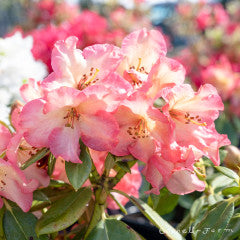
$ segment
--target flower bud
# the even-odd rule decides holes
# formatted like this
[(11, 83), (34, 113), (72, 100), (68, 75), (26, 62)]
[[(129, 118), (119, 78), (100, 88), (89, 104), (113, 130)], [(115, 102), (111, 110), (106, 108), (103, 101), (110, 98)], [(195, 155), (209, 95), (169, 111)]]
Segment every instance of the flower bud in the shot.
[(237, 172), (238, 173), (240, 173), (240, 150), (236, 147), (232, 145), (228, 145), (230, 146), (226, 146), (226, 148), (225, 148), (227, 151), (228, 152), (224, 160), (224, 162), (225, 166)]

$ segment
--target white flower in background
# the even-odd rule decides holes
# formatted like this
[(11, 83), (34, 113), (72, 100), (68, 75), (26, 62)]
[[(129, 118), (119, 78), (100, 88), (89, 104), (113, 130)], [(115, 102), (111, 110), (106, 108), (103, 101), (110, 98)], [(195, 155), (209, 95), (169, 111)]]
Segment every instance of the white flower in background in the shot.
[(4, 39), (0, 38), (0, 120), (6, 120), (5, 115), (6, 109), (8, 114), (9, 109), (5, 107), (10, 104), (16, 99), (20, 99), (19, 90), (22, 84), (30, 78), (33, 78), (37, 80), (42, 80), (47, 74), (47, 69), (45, 65), (41, 62), (35, 60), (33, 56), (31, 51), (33, 43), (32, 37), (23, 38), (20, 32), (17, 32), (12, 36)]

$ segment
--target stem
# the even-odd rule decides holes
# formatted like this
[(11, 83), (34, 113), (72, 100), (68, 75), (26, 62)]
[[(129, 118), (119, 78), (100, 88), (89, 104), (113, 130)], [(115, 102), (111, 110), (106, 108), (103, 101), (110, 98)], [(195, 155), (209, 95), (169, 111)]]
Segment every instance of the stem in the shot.
[(192, 223), (190, 213), (188, 213), (184, 218), (177, 226), (176, 230), (180, 231), (181, 233), (184, 237), (186, 236), (188, 231), (182, 231), (188, 229), (188, 227), (189, 229)]
[(84, 237), (85, 240), (86, 238), (92, 230), (98, 223), (101, 219), (105, 219), (106, 218), (105, 214), (106, 204), (107, 194), (104, 188), (100, 187), (98, 187), (98, 188), (94, 190), (95, 199), (95, 203), (93, 213), (91, 219)]

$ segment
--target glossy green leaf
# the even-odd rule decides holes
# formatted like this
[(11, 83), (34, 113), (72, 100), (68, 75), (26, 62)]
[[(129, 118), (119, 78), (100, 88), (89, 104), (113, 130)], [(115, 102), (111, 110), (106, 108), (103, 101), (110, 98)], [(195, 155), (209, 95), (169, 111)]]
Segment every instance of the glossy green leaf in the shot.
[(179, 195), (173, 194), (169, 192), (166, 188), (162, 188), (159, 195), (150, 194), (152, 195), (150, 197), (153, 203), (153, 209), (160, 215), (164, 215), (170, 213), (175, 208), (178, 203)]
[(139, 199), (136, 198), (132, 196), (129, 199), (131, 200), (133, 204), (137, 206), (138, 208), (143, 214), (146, 217), (157, 227), (170, 239), (173, 240), (182, 240), (184, 239), (181, 234), (178, 233), (169, 223), (159, 216), (159, 214), (155, 211), (147, 204)]
[(40, 190), (37, 190), (33, 192), (33, 200), (42, 201), (50, 201), (48, 197)]
[(92, 195), (92, 192), (90, 188), (81, 188), (76, 192), (72, 192), (68, 194), (65, 198), (57, 200), (51, 207), (39, 220), (36, 227), (36, 232), (39, 234), (51, 233), (59, 231), (64, 229), (68, 227), (74, 223), (83, 214)]
[(234, 212), (234, 202), (223, 201), (219, 203), (216, 206), (210, 210), (206, 212), (204, 218), (196, 225), (194, 229), (193, 234), (194, 239), (199, 240), (204, 240), (208, 239), (215, 240), (219, 240), (228, 224)]
[(6, 240), (27, 240), (31, 239), (38, 240), (47, 240), (48, 238), (47, 236), (43, 236), (37, 237), (36, 233), (35, 232), (35, 227), (37, 220), (37, 218), (31, 213), (27, 213), (23, 212), (20, 208), (16, 207), (12, 207), (11, 210), (7, 210), (4, 215), (3, 222), (3, 226), (5, 234)]
[(87, 151), (86, 146), (82, 143), (80, 143), (81, 149), (80, 158), (82, 162), (83, 163), (78, 163), (66, 162), (65, 165), (66, 173), (69, 180), (75, 190), (78, 190), (88, 178), (91, 171), (92, 163), (91, 159), (88, 152)]
[(116, 197), (112, 194), (108, 195), (113, 199), (118, 206), (121, 211), (125, 214), (127, 214), (127, 210), (126, 209), (117, 199), (118, 198), (114, 198)]
[(217, 203), (217, 202), (221, 202), (223, 199), (224, 198), (220, 195), (216, 194), (211, 194), (207, 196), (208, 205), (211, 206)]
[(55, 164), (56, 162), (56, 158), (53, 156), (54, 155), (50, 153), (48, 159), (48, 168), (47, 172), (49, 176), (51, 176), (54, 170)]
[(195, 220), (199, 215), (205, 203), (205, 197), (201, 197), (197, 199), (196, 199), (193, 204), (190, 210), (190, 216), (192, 220)]
[(235, 210), (234, 215), (227, 226), (224, 230), (223, 234), (220, 240), (233, 240), (240, 236), (240, 208), (239, 208)]
[(240, 194), (240, 187), (239, 187), (233, 186), (235, 187), (229, 187), (222, 190), (222, 194), (226, 196), (229, 195), (235, 195)]
[(50, 149), (44, 148), (40, 150), (34, 155), (23, 164), (22, 163), (21, 169), (23, 170), (30, 166), (31, 165), (44, 157), (51, 152), (48, 150)]
[(220, 166), (216, 166), (215, 168), (220, 172), (226, 176), (235, 180), (239, 182), (239, 177), (237, 173), (236, 173), (232, 170), (228, 168)]
[(124, 223), (118, 220), (109, 218), (104, 220), (100, 221), (97, 225), (90, 233), (87, 237), (86, 240), (124, 240), (122, 239), (129, 240), (140, 240), (141, 238), (128, 226)]

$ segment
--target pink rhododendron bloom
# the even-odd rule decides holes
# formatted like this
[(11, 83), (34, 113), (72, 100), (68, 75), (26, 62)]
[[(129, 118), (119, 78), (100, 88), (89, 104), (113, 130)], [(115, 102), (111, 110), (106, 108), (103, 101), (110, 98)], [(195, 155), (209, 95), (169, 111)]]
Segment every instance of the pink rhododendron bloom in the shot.
[(21, 125), (25, 131), (24, 136), (28, 143), (36, 147), (49, 147), (56, 158), (61, 157), (67, 161), (80, 162), (79, 157), (80, 150), (79, 145), (79, 137), (88, 146), (98, 151), (109, 150), (117, 144), (118, 124), (112, 115), (105, 111), (107, 105), (102, 101), (98, 100), (94, 95), (88, 97), (82, 92), (73, 88), (62, 87), (46, 94), (45, 99), (38, 99), (28, 102), (24, 107), (21, 114)]
[(223, 25), (229, 22), (229, 17), (225, 10), (221, 4), (216, 4), (212, 7), (206, 4), (200, 9), (200, 10), (196, 18), (197, 25), (200, 30), (203, 30), (214, 25), (215, 24), (219, 25)]
[(136, 93), (132, 95), (120, 105), (114, 115), (118, 122), (120, 127), (120, 132), (118, 136), (119, 141), (117, 145), (111, 152), (115, 155), (119, 156), (123, 156), (131, 154), (136, 158), (142, 161), (146, 162), (154, 153), (157, 147), (163, 143), (166, 144), (170, 141), (172, 133), (170, 125), (167, 118), (157, 109), (152, 107), (153, 101), (140, 92)]
[[(17, 135), (13, 136), (8, 146), (7, 152), (7, 156), (10, 162), (11, 162), (15, 164), (20, 168), (22, 165), (24, 163), (30, 158), (37, 153), (38, 150), (41, 150), (28, 144), (22, 136), (22, 134), (15, 134)], [(49, 185), (50, 179), (48, 175), (47, 174), (47, 157), (44, 158), (31, 165), (23, 171), (25, 176), (27, 180), (36, 179), (39, 183), (39, 185), (46, 187)]]
[(148, 76), (147, 82), (144, 88), (143, 88), (146, 92), (147, 90), (147, 95), (153, 99), (156, 99), (161, 96), (161, 90), (165, 88), (166, 87), (172, 87), (183, 83), (185, 79), (185, 70), (183, 66), (177, 61), (166, 57), (165, 56), (161, 56), (153, 66)]
[(44, 93), (46, 90), (47, 89), (42, 89), (41, 85), (41, 81), (37, 81), (33, 79), (29, 79), (28, 83), (23, 84), (20, 89), (20, 92), (21, 96), (25, 102), (26, 102), (39, 98), (43, 97)]
[[(26, 161), (40, 150), (28, 144), (23, 137), (23, 132), (20, 126), (19, 125), (19, 115), (21, 111), (22, 107), (21, 105), (18, 105), (13, 111), (11, 115), (11, 121), (12, 125), (17, 132), (12, 134), (10, 132), (7, 128), (8, 132), (11, 136), (8, 140), (7, 144), (3, 145), (1, 144), (0, 146), (4, 148), (4, 151), (6, 151), (6, 155), (9, 162), (13, 162), (12, 163), (20, 168)], [(39, 183), (41, 185), (46, 187), (49, 183), (50, 179), (47, 173), (46, 169), (43, 168), (47, 166), (48, 165), (45, 165), (47, 158), (41, 160), (36, 163), (31, 165), (23, 171), (24, 174), (27, 180), (29, 180), (36, 179)], [(4, 135), (1, 135), (1, 139), (2, 139)]]
[(94, 84), (103, 84), (102, 81), (112, 72), (116, 69), (120, 62), (122, 58), (121, 54), (120, 49), (112, 45), (106, 44), (100, 44), (91, 46), (86, 48), (82, 51), (76, 48), (77, 41), (79, 40), (75, 37), (70, 37), (64, 41), (59, 41), (56, 43), (52, 53), (52, 62), (53, 72), (43, 81), (42, 85), (48, 89), (53, 89), (58, 87), (65, 86), (72, 87), (80, 90), (84, 90), (87, 87)]
[(226, 100), (230, 98), (237, 84), (240, 79), (240, 74), (233, 71), (232, 67), (229, 61), (226, 57), (221, 57), (219, 63), (207, 66), (207, 68), (203, 70), (202, 69), (202, 74), (203, 82), (213, 84), (211, 85), (215, 86), (219, 93), (223, 99), (224, 100)]
[(193, 164), (194, 164), (195, 157), (191, 149), (182, 148), (174, 146), (166, 151), (171, 151), (170, 156), (167, 152), (167, 159), (164, 158), (164, 153), (161, 157), (161, 154), (155, 154), (149, 161), (143, 171), (143, 173), (151, 184), (153, 188), (150, 192), (157, 194), (159, 194), (159, 190), (165, 185), (171, 193), (182, 195), (195, 191), (203, 191), (205, 188), (205, 183), (199, 180), (197, 176), (194, 172)]
[[(0, 188), (0, 196), (2, 196), (12, 201), (16, 202), (21, 209), (25, 212), (29, 211), (30, 208), (32, 203), (33, 197), (33, 191), (37, 188), (38, 184), (39, 183), (35, 180), (27, 181), (22, 171), (18, 169), (15, 165), (0, 158), (0, 170), (1, 175)], [(3, 205), (3, 202), (1, 198), (0, 199), (0, 207), (4, 206)]]
[(121, 50), (124, 58), (117, 70), (121, 75), (135, 87), (140, 87), (147, 79), (148, 74), (155, 63), (161, 55), (165, 55), (167, 51), (166, 44), (164, 40), (163, 36), (159, 31), (153, 30), (148, 31), (147, 29), (143, 28), (143, 29), (135, 31), (130, 34), (123, 39)]
[(174, 127), (175, 138), (178, 144), (185, 147), (194, 146), (204, 154), (206, 154), (215, 164), (219, 164), (218, 148), (222, 146), (230, 144), (230, 143), (226, 135), (219, 135), (216, 131), (214, 125), (214, 121), (218, 116), (220, 110), (223, 110), (223, 103), (216, 90), (212, 85), (208, 84), (203, 85), (195, 94), (190, 85), (184, 84), (171, 89), (167, 89), (163, 97), (167, 103), (162, 109), (172, 122)]

